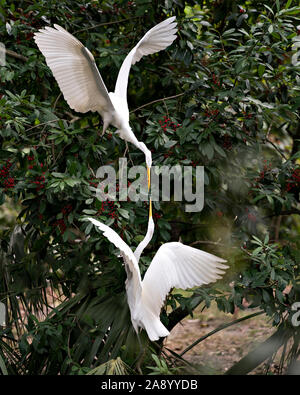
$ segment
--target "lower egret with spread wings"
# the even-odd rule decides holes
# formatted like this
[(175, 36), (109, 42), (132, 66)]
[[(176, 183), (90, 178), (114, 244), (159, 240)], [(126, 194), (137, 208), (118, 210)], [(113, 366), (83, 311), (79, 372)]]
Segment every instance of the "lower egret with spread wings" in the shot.
[(103, 232), (104, 236), (118, 248), (124, 261), (127, 275), (126, 284), (127, 299), (131, 314), (131, 321), (137, 334), (139, 326), (145, 329), (151, 341), (155, 341), (162, 337), (168, 336), (169, 332), (165, 326), (160, 322), (160, 311), (166, 297), (170, 290), (174, 287), (184, 289), (190, 288), (213, 282), (221, 278), (228, 266), (224, 265), (226, 261), (209, 253), (205, 252), (178, 242), (169, 242), (164, 244), (159, 248), (142, 281), (138, 263), (141, 253), (151, 240), (154, 230), (154, 224), (150, 210), (148, 229), (147, 233), (144, 239), (138, 246), (134, 253), (131, 249), (120, 237), (115, 231), (108, 226), (92, 218), (88, 218), (93, 224)]
[(129, 112), (127, 100), (127, 87), (130, 68), (144, 56), (158, 52), (170, 46), (176, 38), (177, 31), (175, 17), (171, 17), (151, 28), (126, 57), (119, 71), (114, 92), (109, 93), (103, 81), (92, 54), (82, 43), (60, 26), (56, 24), (52, 27), (47, 27), (34, 34), (35, 41), (40, 50), (46, 58), (46, 62), (56, 79), (65, 99), (71, 108), (78, 112), (85, 113), (89, 111), (96, 111), (103, 117), (103, 134), (110, 123), (117, 128), (117, 132), (121, 138), (133, 144), (145, 154), (148, 173), (148, 188), (150, 188), (150, 170), (152, 163), (152, 157), (151, 152), (142, 141), (138, 141), (129, 124)]

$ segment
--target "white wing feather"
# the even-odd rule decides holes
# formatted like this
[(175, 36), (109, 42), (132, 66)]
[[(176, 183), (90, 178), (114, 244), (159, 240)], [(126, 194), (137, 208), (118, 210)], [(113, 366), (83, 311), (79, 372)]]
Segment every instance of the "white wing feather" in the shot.
[(34, 36), (35, 41), (38, 47), (45, 57), (47, 64), (51, 70), (69, 106), (76, 111), (83, 113), (90, 111), (98, 111), (101, 115), (106, 112), (115, 110), (108, 95), (108, 92), (96, 65), (94, 58), (90, 51), (78, 40), (64, 29), (58, 25), (54, 25), (55, 28), (47, 27), (38, 31)]
[(171, 17), (162, 22), (158, 24), (148, 31), (138, 43), (130, 52), (125, 59), (123, 63), (119, 72), (115, 88), (115, 93), (122, 98), (126, 99), (127, 95), (127, 89), (129, 73), (131, 66), (140, 60), (144, 56), (158, 52), (166, 48), (171, 45), (176, 38), (176, 34), (177, 30), (176, 26), (175, 17)]
[(133, 276), (134, 283), (141, 291), (141, 278), (138, 263), (134, 254), (130, 247), (126, 244), (116, 232), (108, 226), (98, 221), (93, 218), (88, 218), (89, 222), (90, 221), (102, 231), (104, 236), (119, 249), (125, 263), (129, 268)]
[(183, 244), (178, 242), (170, 242), (161, 246), (154, 257), (151, 264), (146, 273), (142, 282), (142, 291), (143, 301), (154, 315), (159, 315), (166, 296), (173, 287), (184, 289), (190, 288), (213, 282), (221, 278), (228, 266), (221, 264), (227, 261), (211, 254)]

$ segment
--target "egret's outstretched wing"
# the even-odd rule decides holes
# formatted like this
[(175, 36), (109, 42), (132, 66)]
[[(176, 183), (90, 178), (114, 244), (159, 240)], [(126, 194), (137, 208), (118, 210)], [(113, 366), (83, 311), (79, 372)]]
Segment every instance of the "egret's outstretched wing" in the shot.
[(119, 96), (125, 99), (127, 98), (127, 89), (130, 67), (141, 59), (145, 55), (152, 54), (163, 50), (173, 43), (176, 38), (176, 34), (177, 30), (176, 26), (175, 17), (171, 17), (160, 23), (155, 26), (147, 32), (144, 36), (138, 43), (130, 52), (125, 59), (123, 63), (119, 72), (117, 80), (115, 89), (115, 93)]
[(84, 47), (82, 43), (64, 29), (58, 25), (54, 25), (55, 28), (49, 27), (40, 30), (33, 36), (38, 47), (45, 57), (47, 64), (51, 70), (69, 106), (76, 111), (84, 113), (90, 111), (99, 111), (101, 114), (108, 111), (113, 111), (113, 106), (109, 97), (107, 89), (98, 70), (93, 56), (89, 50)]
[[(125, 265), (127, 265), (129, 269), (133, 276), (134, 284), (141, 289), (141, 279), (139, 267), (136, 259), (131, 249), (121, 238), (115, 231), (108, 226), (93, 218), (88, 218), (89, 222), (90, 221), (102, 231), (104, 236), (119, 249), (124, 261)], [(128, 271), (127, 274), (128, 276)]]
[(211, 254), (183, 244), (178, 242), (170, 242), (161, 246), (154, 257), (151, 264), (146, 273), (142, 282), (143, 293), (142, 294), (144, 303), (146, 303), (148, 307), (154, 314), (159, 315), (164, 301), (171, 288), (176, 287), (176, 288), (187, 289), (195, 286), (199, 286), (213, 282), (221, 278), (228, 266), (221, 264), (227, 261)]

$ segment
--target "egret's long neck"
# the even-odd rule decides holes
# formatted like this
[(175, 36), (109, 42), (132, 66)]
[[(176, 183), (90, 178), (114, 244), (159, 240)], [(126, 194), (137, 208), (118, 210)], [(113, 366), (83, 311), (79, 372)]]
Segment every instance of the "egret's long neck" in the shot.
[(149, 214), (148, 227), (147, 232), (145, 237), (140, 243), (137, 247), (134, 253), (135, 256), (138, 262), (140, 262), (139, 261), (141, 254), (151, 240), (153, 236), (154, 230), (154, 222), (152, 216), (152, 203), (150, 198), (149, 207)]

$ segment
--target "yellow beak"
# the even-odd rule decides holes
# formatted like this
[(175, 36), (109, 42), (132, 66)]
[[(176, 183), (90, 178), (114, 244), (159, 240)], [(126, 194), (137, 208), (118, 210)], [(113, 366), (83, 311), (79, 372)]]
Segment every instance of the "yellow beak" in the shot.
[(147, 170), (148, 184), (148, 191), (150, 190), (151, 182), (151, 174), (150, 172), (151, 170), (152, 169), (147, 166)]

